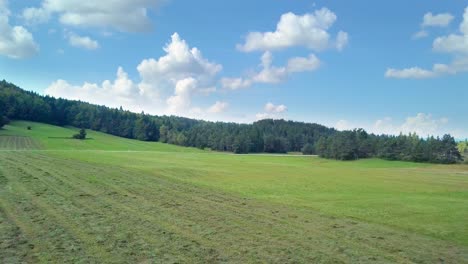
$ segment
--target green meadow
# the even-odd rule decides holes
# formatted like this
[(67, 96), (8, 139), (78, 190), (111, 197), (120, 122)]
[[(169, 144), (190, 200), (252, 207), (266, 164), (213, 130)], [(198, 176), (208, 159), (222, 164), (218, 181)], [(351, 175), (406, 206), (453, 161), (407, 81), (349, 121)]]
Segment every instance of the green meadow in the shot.
[(0, 263), (44, 263), (270, 263), (468, 263), (468, 165), (436, 165), (371, 159), (347, 162), (327, 160), (312, 156), (238, 155), (199, 150), (160, 143), (135, 141), (88, 130), (88, 140), (68, 139), (78, 130), (30, 122), (15, 121), (0, 131)]

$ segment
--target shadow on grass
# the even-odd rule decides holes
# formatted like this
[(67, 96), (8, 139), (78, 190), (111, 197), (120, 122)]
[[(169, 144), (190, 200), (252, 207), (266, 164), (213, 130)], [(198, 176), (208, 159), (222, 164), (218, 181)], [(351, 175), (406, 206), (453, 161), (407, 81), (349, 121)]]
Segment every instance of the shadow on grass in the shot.
[(63, 139), (78, 140), (94, 140), (93, 138), (77, 139), (76, 139), (72, 137), (47, 137), (50, 139)]

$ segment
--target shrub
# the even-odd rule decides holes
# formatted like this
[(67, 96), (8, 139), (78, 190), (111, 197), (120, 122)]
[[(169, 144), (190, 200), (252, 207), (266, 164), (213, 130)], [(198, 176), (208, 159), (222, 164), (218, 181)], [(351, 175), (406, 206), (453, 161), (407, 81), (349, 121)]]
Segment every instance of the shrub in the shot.
[(74, 135), (73, 136), (74, 140), (75, 139), (83, 140), (87, 138), (86, 137), (87, 133), (86, 133), (85, 129), (81, 128), (83, 129), (80, 129), (79, 133)]

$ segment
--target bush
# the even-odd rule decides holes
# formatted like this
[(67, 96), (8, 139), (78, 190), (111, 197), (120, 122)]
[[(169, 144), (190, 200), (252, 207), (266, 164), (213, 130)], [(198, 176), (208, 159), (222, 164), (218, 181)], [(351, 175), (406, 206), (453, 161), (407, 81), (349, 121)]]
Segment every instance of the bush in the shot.
[(31, 126), (27, 126), (27, 130), (32, 130), (32, 127)]
[(85, 129), (81, 128), (83, 129), (80, 129), (79, 133), (74, 135), (73, 136), (74, 140), (75, 139), (83, 140), (87, 138), (86, 137), (87, 133), (86, 133)]

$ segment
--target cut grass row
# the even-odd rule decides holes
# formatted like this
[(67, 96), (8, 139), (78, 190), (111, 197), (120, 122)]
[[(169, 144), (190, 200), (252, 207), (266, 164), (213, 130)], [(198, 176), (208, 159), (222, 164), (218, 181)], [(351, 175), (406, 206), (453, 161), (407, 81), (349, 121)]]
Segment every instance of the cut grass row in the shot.
[(86, 263), (101, 262), (161, 262), (165, 263), (256, 262), (282, 263), (289, 262), (315, 263), (320, 262), (443, 262), (461, 263), (468, 259), (468, 251), (466, 247), (425, 236), (354, 219), (326, 216), (305, 208), (287, 206), (244, 197), (194, 185), (165, 175), (163, 170), (150, 173), (140, 170), (52, 156), (47, 153), (11, 152), (1, 152), (0, 157), (0, 218), (3, 238), (0, 253), (0, 259), (6, 262), (24, 261), (35, 262), (81, 262)]
[(390, 226), (404, 230), (454, 242), (468, 246), (468, 230), (465, 219), (468, 219), (468, 167), (464, 165), (446, 166), (376, 160), (362, 160), (355, 162), (341, 162), (308, 157), (242, 156), (209, 153), (205, 154), (183, 153), (164, 153), (154, 152), (150, 155), (143, 153), (122, 153), (98, 152), (88, 153), (84, 152), (74, 153), (65, 151), (48, 153), (53, 156), (80, 160), (86, 162), (134, 170), (158, 176), (162, 175), (172, 179), (215, 190), (219, 190), (241, 196), (294, 207), (306, 208), (337, 217), (352, 217), (363, 221)]
[[(14, 121), (8, 125), (6, 125), (4, 129), (0, 130), (0, 142), (2, 141), (1, 136), (19, 136), (29, 138), (33, 141), (40, 143), (41, 149), (50, 150), (111, 150), (122, 151), (126, 150), (135, 151), (154, 151), (177, 152), (204, 152), (195, 148), (189, 148), (155, 142), (146, 142), (135, 140), (122, 138), (91, 130), (87, 130), (87, 140), (77, 140), (70, 138), (79, 131), (75, 128), (59, 127), (45, 124), (27, 121)], [(31, 130), (26, 129), (29, 126)]]
[(0, 150), (24, 150), (41, 149), (41, 147), (39, 143), (35, 140), (29, 137), (23, 136), (18, 136), (0, 135)]

